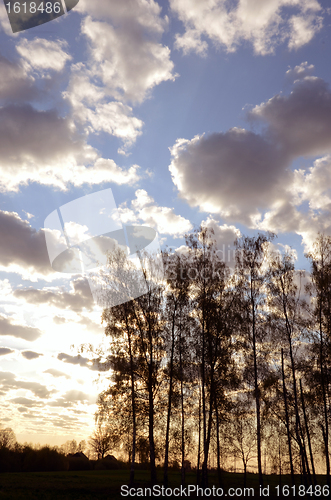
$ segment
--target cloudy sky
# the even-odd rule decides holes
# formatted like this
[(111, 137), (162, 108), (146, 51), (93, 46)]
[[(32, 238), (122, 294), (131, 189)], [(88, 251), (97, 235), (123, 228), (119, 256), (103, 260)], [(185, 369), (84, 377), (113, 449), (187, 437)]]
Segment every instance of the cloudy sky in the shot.
[(237, 236), (267, 229), (278, 234), (277, 244), (295, 247), (300, 268), (308, 267), (303, 256), (320, 230), (330, 234), (331, 192), (331, 40), (330, 33), (331, 11), (326, 0), (81, 0), (76, 8), (57, 20), (13, 35), (3, 2), (0, 6), (0, 293), (0, 423), (13, 428), (19, 440), (56, 444), (72, 439), (86, 439), (93, 430), (96, 397), (105, 383), (106, 373), (85, 354), (78, 355), (78, 345), (87, 342), (97, 345), (103, 342), (103, 328), (100, 322), (101, 310), (94, 303), (87, 280), (80, 274), (60, 274), (51, 268), (45, 240), (45, 219), (60, 207), (82, 197), (111, 187), (122, 224), (147, 225), (157, 230), (162, 246), (181, 247), (184, 234), (204, 223), (214, 228), (219, 245), (229, 247)]

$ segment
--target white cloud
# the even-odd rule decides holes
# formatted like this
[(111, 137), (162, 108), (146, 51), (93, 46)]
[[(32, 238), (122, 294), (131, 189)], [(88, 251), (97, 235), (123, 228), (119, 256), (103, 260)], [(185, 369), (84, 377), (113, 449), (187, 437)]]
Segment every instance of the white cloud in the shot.
[(298, 65), (293, 68), (294, 69), (290, 68), (289, 69), (286, 73), (286, 77), (290, 80), (294, 81), (305, 78), (307, 76), (311, 76), (315, 68), (316, 67), (312, 64), (308, 65), (308, 64), (307, 60), (299, 65)]
[[(231, 3), (226, 0), (170, 0), (171, 9), (176, 13), (185, 26), (185, 32), (183, 36), (177, 35), (176, 45), (187, 52), (190, 48), (203, 54), (201, 36), (205, 36), (217, 45), (224, 47), (229, 52), (235, 51), (239, 44), (248, 41), (252, 44), (256, 53), (262, 55), (273, 52), (277, 45), (287, 40), (289, 49), (296, 49), (309, 42), (322, 27), (322, 19), (320, 15), (322, 8), (318, 0), (240, 0)], [(295, 14), (291, 16), (292, 11), (295, 10)]]
[(182, 35), (177, 34), (175, 38), (175, 47), (180, 50), (186, 55), (191, 52), (195, 52), (200, 55), (206, 55), (208, 47), (207, 41), (202, 41), (199, 31), (195, 29), (187, 29), (185, 33)]
[(170, 49), (161, 43), (160, 39), (167, 25), (167, 18), (162, 18), (160, 5), (153, 0), (129, 0), (124, 3), (118, 0), (111, 2), (102, 0), (97, 4), (81, 0), (77, 9), (86, 14), (82, 23), (82, 33), (87, 39), (90, 51), (90, 55), (87, 63), (73, 65), (69, 85), (64, 95), (71, 104), (74, 118), (79, 124), (84, 126), (87, 133), (105, 132), (122, 140), (125, 146), (118, 151), (123, 154), (136, 140), (141, 133), (143, 122), (133, 115), (133, 110), (129, 103), (141, 103), (149, 96), (153, 88), (161, 83), (175, 78), (173, 71), (174, 65), (170, 57)]
[[(25, 185), (32, 182), (56, 187), (63, 190), (67, 189), (70, 184), (76, 186), (101, 184), (107, 182), (113, 182), (119, 184), (127, 183), (132, 184), (139, 179), (138, 166), (134, 165), (127, 170), (122, 169), (109, 159), (98, 158), (97, 152), (78, 135), (71, 121), (67, 118), (62, 118), (54, 111), (38, 111), (29, 105), (18, 106), (10, 105), (0, 109), (0, 191), (18, 191), (20, 185)], [(15, 143), (15, 149), (11, 145)]]
[(16, 48), (18, 52), (26, 62), (28, 68), (30, 68), (42, 71), (44, 70), (61, 71), (63, 70), (67, 62), (72, 59), (66, 50), (68, 49), (68, 43), (62, 40), (53, 41), (40, 38), (36, 38), (32, 40), (21, 39)]
[(174, 79), (173, 70), (173, 63), (170, 59), (170, 49), (145, 35), (133, 17), (128, 24), (123, 24), (116, 29), (108, 23), (95, 21), (88, 17), (83, 24), (82, 31), (90, 41), (92, 57), (95, 63), (93, 67), (105, 86), (105, 91), (114, 98), (140, 102), (145, 99), (148, 91), (161, 82)]
[(291, 30), (288, 48), (296, 50), (310, 42), (318, 31), (322, 28), (322, 18), (314, 15), (302, 16), (304, 15), (299, 15), (295, 16), (292, 16), (289, 22), (292, 29)]
[(176, 215), (173, 208), (165, 207), (161, 207), (157, 205), (152, 197), (143, 189), (140, 189), (135, 192), (136, 199), (131, 202), (131, 208), (124, 206), (118, 208), (122, 223), (136, 223), (139, 221), (144, 223), (156, 229), (161, 234), (168, 234), (177, 237), (182, 236), (193, 228), (191, 222), (180, 215)]

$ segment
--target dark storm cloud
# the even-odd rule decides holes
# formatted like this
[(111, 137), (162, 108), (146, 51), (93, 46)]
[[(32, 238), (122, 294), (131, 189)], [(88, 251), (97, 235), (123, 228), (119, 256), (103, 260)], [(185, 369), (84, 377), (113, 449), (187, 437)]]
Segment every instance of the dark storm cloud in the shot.
[(67, 309), (76, 312), (81, 312), (85, 309), (91, 310), (94, 304), (92, 295), (87, 281), (83, 278), (78, 278), (72, 282), (74, 293), (65, 292), (59, 291), (55, 292), (46, 290), (40, 290), (32, 288), (26, 289), (19, 289), (15, 290), (14, 295), (17, 298), (22, 299), (29, 303), (36, 305), (46, 304), (52, 306), (54, 306), (60, 309)]
[(31, 360), (39, 358), (41, 356), (43, 356), (43, 354), (37, 353), (33, 351), (22, 351), (21, 353), (24, 358), (28, 360)]
[(40, 337), (43, 333), (37, 328), (14, 324), (11, 319), (0, 315), (0, 336), (11, 336), (29, 341), (33, 341)]

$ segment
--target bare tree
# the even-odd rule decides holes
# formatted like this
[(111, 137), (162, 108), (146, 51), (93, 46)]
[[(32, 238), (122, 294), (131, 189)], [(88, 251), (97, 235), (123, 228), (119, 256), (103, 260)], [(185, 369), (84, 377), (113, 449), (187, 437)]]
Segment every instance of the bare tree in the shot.
[(116, 441), (116, 437), (111, 434), (107, 428), (103, 428), (100, 424), (89, 439), (89, 443), (92, 450), (97, 456), (98, 460), (104, 458), (106, 453), (112, 450)]
[(16, 438), (14, 432), (11, 428), (7, 427), (9, 428), (0, 429), (0, 449), (2, 448), (13, 449), (16, 443)]

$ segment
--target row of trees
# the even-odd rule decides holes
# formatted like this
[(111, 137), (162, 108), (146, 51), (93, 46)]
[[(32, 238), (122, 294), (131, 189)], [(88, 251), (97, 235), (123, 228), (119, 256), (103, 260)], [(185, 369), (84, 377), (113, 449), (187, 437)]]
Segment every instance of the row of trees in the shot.
[[(103, 461), (114, 447), (113, 437), (108, 432), (103, 429), (99, 428), (92, 434), (87, 442), (83, 440), (78, 443), (75, 439), (67, 441), (60, 446), (53, 446), (27, 443), (21, 444), (17, 442), (14, 431), (10, 427), (4, 428), (0, 426), (0, 472), (43, 471), (72, 470), (88, 470), (94, 468), (108, 468), (121, 467), (124, 465), (112, 457), (114, 461), (105, 463)], [(99, 461), (104, 463), (99, 464)]]
[[(229, 468), (234, 459), (241, 459), (246, 478), (247, 466), (256, 466), (261, 486), (263, 482), (263, 461), (268, 470), (280, 473), (302, 474), (306, 483), (316, 483), (316, 472), (325, 472), (330, 483), (330, 430), (331, 292), (331, 238), (321, 234), (307, 257), (311, 264), (311, 274), (307, 280), (295, 267), (294, 255), (290, 250), (278, 251), (273, 243), (274, 235), (270, 234), (240, 238), (236, 243), (236, 264), (231, 271), (220, 258), (212, 231), (201, 228), (187, 237), (186, 252), (164, 252), (165, 279), (157, 284), (145, 273), (143, 281), (119, 250), (110, 254), (108, 264), (110, 270), (107, 289), (112, 304), (112, 294), (123, 299), (120, 305), (103, 309), (102, 319), (106, 324), (105, 333), (109, 340), (109, 350), (98, 349), (98, 357), (108, 360), (111, 370), (110, 386), (98, 398), (97, 422), (113, 436), (113, 446), (128, 454), (131, 464), (130, 480), (133, 484), (137, 448), (148, 442), (152, 484), (156, 482), (156, 464), (164, 464), (164, 484), (168, 485), (168, 466), (175, 460), (181, 463), (182, 483), (185, 483), (185, 462), (196, 458), (197, 479), (205, 488), (208, 483), (208, 466), (215, 459), (220, 481), (222, 469)], [(136, 293), (139, 286), (148, 292), (133, 300), (129, 300), (133, 281)]]

